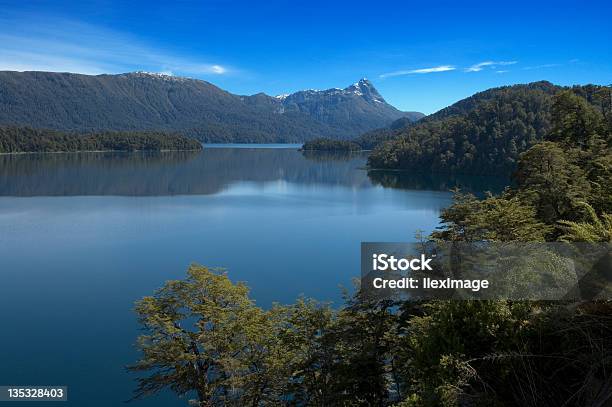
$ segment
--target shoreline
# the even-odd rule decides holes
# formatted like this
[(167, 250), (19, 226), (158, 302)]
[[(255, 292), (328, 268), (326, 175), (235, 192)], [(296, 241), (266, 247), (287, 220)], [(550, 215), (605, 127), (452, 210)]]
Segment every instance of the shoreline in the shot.
[(357, 153), (370, 152), (374, 150), (370, 149), (352, 150), (343, 150), (323, 149), (301, 149), (298, 151), (309, 152), (331, 152), (352, 153)]
[(87, 150), (65, 151), (37, 151), (15, 152), (6, 152), (0, 153), (0, 156), (5, 155), (21, 155), (44, 154), (64, 154), (87, 153), (123, 153), (146, 152), (181, 152), (198, 151), (202, 151), (204, 148), (200, 149), (172, 149), (150, 150)]

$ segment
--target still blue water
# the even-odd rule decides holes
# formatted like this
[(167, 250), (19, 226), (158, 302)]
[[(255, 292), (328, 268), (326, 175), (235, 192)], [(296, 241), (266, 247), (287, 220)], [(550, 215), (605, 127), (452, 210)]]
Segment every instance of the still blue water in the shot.
[[(410, 174), (365, 171), (365, 155), (303, 154), (294, 146), (283, 148), (267, 145), (265, 149), (241, 146), (216, 146), (200, 152), (170, 153), (124, 153), (38, 154), (0, 157), (0, 353), (0, 385), (68, 385), (69, 401), (58, 406), (118, 406), (131, 397), (134, 376), (124, 370), (139, 357), (133, 345), (139, 332), (132, 309), (135, 301), (159, 288), (166, 280), (182, 278), (190, 262), (227, 268), (231, 279), (247, 282), (257, 303), (267, 308), (272, 302), (291, 302), (301, 294), (341, 304), (341, 286), (352, 287), (351, 279), (359, 275), (359, 246), (361, 241), (412, 241), (416, 230), (432, 231), (438, 224), (439, 211), (452, 201), (448, 189), (457, 185), (476, 191), (500, 188), (495, 180), (454, 179)], [(168, 393), (132, 403), (136, 406), (186, 406), (186, 402)]]

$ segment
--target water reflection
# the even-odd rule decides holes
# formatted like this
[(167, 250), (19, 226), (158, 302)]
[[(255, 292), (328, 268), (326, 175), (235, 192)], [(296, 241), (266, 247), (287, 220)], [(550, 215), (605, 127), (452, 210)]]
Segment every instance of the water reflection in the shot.
[(353, 188), (371, 188), (377, 186), (405, 189), (447, 191), (457, 186), (469, 191), (491, 190), (498, 191), (506, 184), (505, 180), (476, 177), (450, 177), (441, 175), (415, 174), (400, 172), (365, 171), (367, 153), (301, 152), (295, 149), (219, 148), (208, 148), (200, 152), (118, 153), (38, 154), (24, 155), (0, 155), (0, 196), (70, 196), (93, 195), (145, 196), (217, 194), (237, 182), (264, 183), (281, 180), (292, 184), (342, 186)]
[(459, 174), (418, 173), (403, 171), (370, 170), (367, 174), (374, 185), (380, 185), (386, 188), (404, 189), (411, 190), (430, 190), (447, 191), (458, 189), (464, 192), (469, 192), (481, 196), (486, 192), (499, 193), (503, 191), (506, 186), (510, 184), (510, 180), (505, 177), (500, 177), (478, 176)]
[(308, 150), (306, 151), (302, 151), (304, 158), (317, 162), (330, 161), (348, 161), (357, 157), (367, 160), (367, 152), (336, 151), (316, 151)]

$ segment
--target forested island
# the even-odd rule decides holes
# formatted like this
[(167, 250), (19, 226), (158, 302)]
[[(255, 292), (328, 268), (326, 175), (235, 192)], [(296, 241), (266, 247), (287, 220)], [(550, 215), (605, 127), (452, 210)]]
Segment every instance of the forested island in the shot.
[(110, 131), (84, 134), (70, 133), (53, 130), (37, 129), (26, 127), (8, 127), (0, 127), (0, 153), (60, 152), (101, 151), (153, 151), (176, 150), (202, 150), (202, 144), (196, 140), (177, 134), (155, 131), (126, 131), (114, 132)]
[[(141, 374), (135, 396), (142, 397), (167, 389), (196, 399), (192, 405), (393, 406), (402, 407), (437, 406), (605, 406), (612, 402), (612, 301), (604, 299), (596, 301), (371, 301), (356, 291), (340, 309), (309, 299), (265, 309), (256, 306), (244, 284), (231, 282), (227, 275), (195, 264), (188, 269), (186, 280), (167, 282), (161, 289), (137, 302), (136, 311), (144, 331), (137, 344), (143, 357), (129, 368)], [(525, 142), (523, 154), (517, 151), (515, 185), (496, 196), (490, 195), (482, 199), (457, 192), (454, 204), (441, 213), (442, 227), (426, 239), (449, 242), (586, 242), (608, 244), (612, 241), (612, 114), (590, 98), (594, 93), (565, 89), (546, 99), (540, 85), (505, 90), (508, 104), (488, 104), (462, 118), (453, 117), (409, 129), (407, 138), (386, 144), (384, 151), (425, 165), (427, 157), (442, 165), (437, 153), (458, 140), (482, 140), (484, 151), (492, 152), (497, 138), (489, 135), (517, 134), (506, 141)], [(511, 158), (499, 152), (486, 159), (482, 167), (510, 168)], [(481, 153), (467, 154), (468, 144), (463, 155), (445, 163), (470, 168)], [(415, 154), (410, 136), (430, 140)], [(533, 125), (523, 129), (514, 116), (519, 115)], [(498, 166), (491, 160), (508, 157)], [(510, 134), (511, 127), (525, 131)], [(493, 126), (472, 127), (476, 122)], [(533, 103), (536, 109), (523, 111)]]
[(304, 151), (324, 151), (343, 152), (360, 151), (361, 147), (357, 143), (349, 141), (339, 140), (335, 140), (324, 138), (316, 138), (318, 139), (311, 140), (304, 143), (301, 149)]

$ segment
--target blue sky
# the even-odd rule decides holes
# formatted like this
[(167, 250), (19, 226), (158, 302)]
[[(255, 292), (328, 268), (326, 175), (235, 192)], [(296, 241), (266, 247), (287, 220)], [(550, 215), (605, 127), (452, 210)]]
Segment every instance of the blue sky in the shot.
[(403, 110), (416, 110), (430, 113), (481, 90), (496, 86), (546, 79), (557, 84), (612, 83), (612, 4), (608, 1), (570, 2), (514, 1), (461, 2), (317, 1), (134, 1), (8, 1), (0, 0), (0, 70), (43, 70), (88, 73), (116, 73), (139, 70), (168, 73), (204, 79), (234, 93), (245, 94), (264, 92), (272, 95), (310, 88), (321, 89), (347, 86), (362, 77), (368, 77), (390, 103)]

